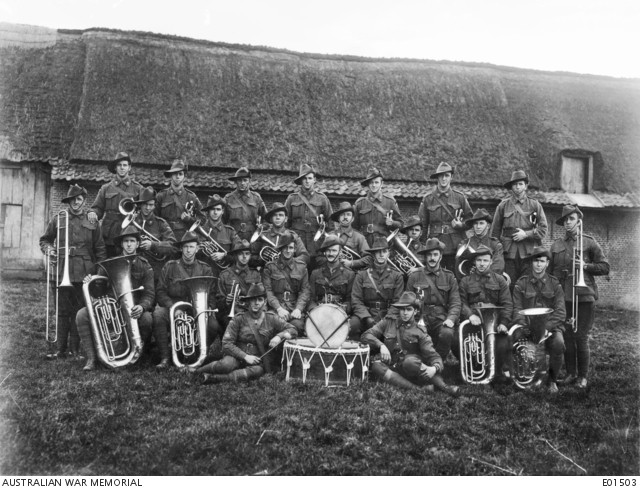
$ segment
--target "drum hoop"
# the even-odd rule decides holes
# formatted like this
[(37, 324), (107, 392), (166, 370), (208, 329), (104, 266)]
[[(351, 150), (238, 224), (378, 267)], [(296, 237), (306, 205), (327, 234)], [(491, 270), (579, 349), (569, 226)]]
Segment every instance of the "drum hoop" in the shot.
[(350, 354), (365, 353), (370, 351), (370, 346), (351, 341), (348, 341), (344, 343), (347, 343), (353, 342), (357, 346), (353, 347), (344, 348), (344, 345), (338, 348), (323, 348), (310, 345), (309, 346), (300, 344), (295, 341), (290, 340), (286, 340), (284, 344), (284, 348), (289, 348), (302, 351), (319, 353), (324, 354)]

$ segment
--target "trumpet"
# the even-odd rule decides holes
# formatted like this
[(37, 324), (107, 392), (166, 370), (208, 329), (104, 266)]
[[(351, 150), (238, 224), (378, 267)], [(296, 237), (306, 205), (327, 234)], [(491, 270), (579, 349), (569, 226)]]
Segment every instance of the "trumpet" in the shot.
[(240, 286), (234, 281), (232, 285), (231, 291), (233, 298), (229, 314), (228, 315), (229, 318), (234, 318), (236, 313), (235, 312), (236, 304), (239, 298), (240, 292)]
[[(144, 220), (142, 225), (138, 224), (135, 220), (138, 214), (138, 209), (132, 198), (123, 198), (119, 204), (119, 212), (126, 217), (124, 217), (121, 227), (123, 230), (132, 225), (140, 231), (141, 235), (141, 239), (147, 239), (153, 242), (158, 243), (162, 241), (144, 229)], [(158, 253), (151, 250), (143, 250), (142, 253), (153, 260), (161, 262), (167, 260), (167, 254)]]
[[(132, 257), (120, 256), (101, 261), (97, 264), (106, 272), (106, 277), (98, 275), (93, 277), (83, 285), (83, 293), (89, 316), (97, 357), (107, 367), (116, 368), (135, 363), (139, 358), (142, 352), (143, 344), (140, 334), (137, 320), (131, 317), (131, 310), (134, 305), (133, 292), (144, 288), (142, 286), (133, 290), (131, 278), (131, 265)], [(98, 280), (108, 280), (112, 286), (113, 297), (106, 295), (94, 297), (90, 289), (92, 283)]]
[(227, 251), (210, 235), (210, 232), (207, 233), (202, 227), (199, 220), (196, 220), (188, 231), (191, 232), (195, 231), (202, 235), (205, 239), (204, 241), (199, 243), (204, 254), (213, 259), (213, 255), (216, 253), (225, 253), (224, 257), (218, 261), (214, 260), (219, 268), (224, 270), (233, 265), (233, 259), (230, 258)]
[(424, 267), (424, 265), (409, 249), (398, 237), (399, 229), (395, 229), (386, 239), (387, 243), (393, 243), (400, 251), (393, 249), (388, 260), (395, 269), (404, 274), (408, 274), (411, 269)]
[(260, 249), (259, 255), (262, 260), (266, 263), (274, 262), (279, 258), (280, 254), (277, 248), (277, 243), (279, 239), (279, 236), (276, 237), (276, 241), (275, 243), (268, 238), (263, 233), (264, 229), (262, 224), (258, 222), (257, 228), (250, 240), (250, 243), (255, 243), (259, 238), (268, 244)]
[(188, 366), (194, 368), (201, 366), (204, 362), (207, 352), (207, 314), (213, 313), (218, 310), (207, 309), (208, 295), (211, 284), (215, 278), (211, 276), (195, 276), (179, 280), (187, 286), (190, 292), (191, 302), (181, 301), (174, 304), (170, 309), (171, 340), (172, 346), (172, 357), (174, 364), (178, 367)]
[(543, 359), (538, 352), (538, 345), (545, 341), (550, 335), (546, 328), (546, 320), (549, 314), (554, 310), (550, 308), (527, 308), (517, 313), (526, 317), (526, 325), (519, 324), (512, 326), (508, 333), (512, 343), (513, 367), (513, 379), (516, 386), (522, 389), (528, 389), (540, 384), (542, 375)]
[(495, 375), (495, 344), (496, 326), (500, 307), (490, 304), (484, 304), (476, 308), (483, 324), (475, 327), (467, 319), (459, 325), (460, 362), (461, 375), (464, 382), (471, 384), (486, 384), (491, 382)]
[[(46, 290), (46, 314), (45, 337), (47, 341), (52, 343), (57, 341), (59, 304), (59, 292), (60, 288), (71, 287), (69, 264), (69, 216), (68, 211), (63, 209), (58, 212), (56, 216), (56, 251), (48, 250), (46, 256), (46, 275), (47, 279)], [(55, 281), (55, 325), (51, 327), (50, 312), (52, 281)], [(60, 251), (64, 249), (64, 257), (62, 275), (58, 284), (58, 280), (60, 263)], [(64, 244), (61, 243), (61, 229), (64, 229)]]
[(195, 216), (195, 204), (193, 200), (189, 201), (185, 204), (185, 212), (192, 218), (196, 217)]

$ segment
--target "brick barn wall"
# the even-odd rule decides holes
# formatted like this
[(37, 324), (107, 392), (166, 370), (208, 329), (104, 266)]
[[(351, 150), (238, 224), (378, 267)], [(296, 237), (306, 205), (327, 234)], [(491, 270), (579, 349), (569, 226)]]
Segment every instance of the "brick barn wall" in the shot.
[[(640, 310), (640, 245), (640, 221), (637, 212), (590, 210), (586, 213), (584, 221), (586, 233), (591, 236), (600, 244), (611, 266), (609, 278), (603, 276), (596, 278), (600, 296), (598, 302), (599, 306), (611, 306), (635, 310)], [(548, 247), (556, 239), (564, 235), (564, 227), (554, 224), (561, 214), (561, 208), (545, 206), (545, 211), (549, 225), (549, 234), (543, 245)], [(54, 180), (52, 192), (52, 214), (60, 210), (60, 200), (65, 196), (71, 183)], [(420, 200), (398, 200), (402, 216), (407, 217), (418, 212)], [(88, 189), (86, 209), (93, 203), (100, 186), (90, 182), (78, 183)], [(285, 202), (286, 194), (263, 193), (262, 196), (268, 208), (276, 201)], [(342, 196), (329, 196), (332, 205), (335, 210), (341, 201), (348, 200), (354, 204), (355, 199), (346, 199)], [(470, 202), (471, 206), (474, 210), (484, 206), (492, 215), (496, 208), (480, 202)], [(202, 203), (206, 203), (207, 197), (216, 191), (196, 191)], [(227, 192), (217, 192), (223, 195)]]

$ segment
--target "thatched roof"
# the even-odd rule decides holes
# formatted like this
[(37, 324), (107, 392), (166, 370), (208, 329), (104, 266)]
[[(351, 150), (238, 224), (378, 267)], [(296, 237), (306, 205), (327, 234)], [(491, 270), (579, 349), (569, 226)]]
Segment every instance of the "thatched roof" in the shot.
[(252, 169), (275, 170), (284, 175), (295, 175), (301, 162), (312, 162), (325, 177), (357, 179), (365, 175), (370, 166), (379, 166), (388, 177), (422, 182), (442, 159), (456, 165), (455, 183), (501, 185), (515, 168), (528, 169), (533, 183), (543, 190), (559, 189), (558, 166), (560, 152), (568, 149), (594, 155), (594, 189), (623, 194), (640, 186), (640, 80), (560, 73), (553, 73), (474, 64), (410, 60), (387, 60), (313, 55), (246, 46), (236, 46), (142, 33), (92, 29), (85, 31), (58, 31), (55, 45), (28, 49), (0, 41), (0, 111), (0, 157), (40, 158), (53, 157), (100, 162), (108, 161), (120, 150), (130, 151), (136, 163), (163, 164), (180, 155), (192, 166), (221, 169), (249, 165)]

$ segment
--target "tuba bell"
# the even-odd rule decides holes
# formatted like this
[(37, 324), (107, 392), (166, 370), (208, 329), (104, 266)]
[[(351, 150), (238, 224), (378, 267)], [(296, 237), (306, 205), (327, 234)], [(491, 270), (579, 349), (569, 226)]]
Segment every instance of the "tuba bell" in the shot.
[(179, 280), (186, 285), (190, 292), (191, 302), (181, 301), (174, 304), (170, 309), (170, 317), (172, 352), (173, 363), (178, 367), (183, 367), (187, 366), (197, 368), (203, 364), (207, 353), (207, 315), (216, 311), (207, 309), (209, 288), (215, 278), (211, 276), (196, 276)]
[[(133, 256), (119, 256), (101, 261), (97, 265), (106, 272), (106, 276), (95, 275), (83, 287), (83, 293), (89, 316), (92, 334), (96, 347), (96, 353), (99, 360), (106, 366), (110, 368), (116, 368), (135, 363), (141, 355), (143, 346), (137, 320), (131, 317), (131, 310), (135, 304), (133, 296), (133, 292), (143, 288), (132, 289), (131, 266)], [(106, 294), (97, 297), (92, 294), (91, 288), (94, 281), (107, 281), (111, 286), (113, 297)]]
[(469, 384), (486, 384), (491, 382), (495, 375), (496, 362), (495, 357), (495, 345), (496, 325), (498, 320), (499, 310), (503, 308), (488, 303), (477, 306), (478, 313), (483, 323), (477, 326), (472, 325), (469, 319), (459, 324), (460, 368), (463, 381)]
[(395, 246), (391, 252), (388, 261), (395, 269), (404, 274), (408, 274), (411, 269), (424, 267), (424, 264), (420, 261), (416, 255), (411, 252), (407, 245), (402, 242), (398, 236), (399, 229), (395, 229), (390, 235), (386, 237), (387, 243), (393, 243)]
[(539, 345), (550, 336), (546, 329), (546, 319), (553, 309), (540, 307), (521, 310), (517, 313), (526, 317), (526, 325), (518, 324), (511, 327), (508, 334), (512, 344), (513, 370), (513, 380), (516, 386), (522, 389), (527, 389), (537, 386), (541, 383), (544, 372), (545, 356), (541, 353)]

